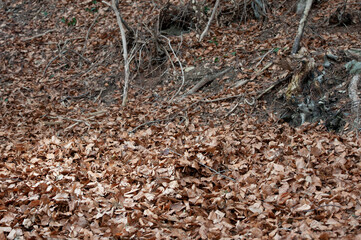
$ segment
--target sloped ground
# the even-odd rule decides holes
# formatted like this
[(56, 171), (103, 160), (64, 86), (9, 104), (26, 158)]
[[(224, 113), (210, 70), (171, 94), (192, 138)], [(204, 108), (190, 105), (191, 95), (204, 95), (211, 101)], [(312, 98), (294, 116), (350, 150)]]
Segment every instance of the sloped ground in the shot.
[[(223, 238), (258, 239), (304, 239), (360, 239), (361, 203), (361, 183), (360, 140), (356, 132), (344, 129), (344, 133), (328, 132), (322, 123), (306, 123), (299, 127), (293, 128), (279, 120), (264, 102), (273, 98), (268, 95), (252, 105), (252, 100), (279, 78), (288, 74), (276, 64), (257, 75), (257, 70), (288, 55), (297, 27), (297, 21), (284, 20), (297, 17), (287, 7), (271, 2), (271, 7), (278, 9), (263, 23), (251, 20), (244, 25), (235, 24), (230, 27), (212, 27), (212, 33), (201, 43), (197, 43), (195, 31), (181, 37), (170, 37), (185, 67), (204, 65), (210, 68), (234, 67), (234, 72), (204, 87), (201, 93), (187, 97), (180, 101), (169, 101), (181, 84), (181, 80), (172, 78), (173, 67), (168, 63), (157, 69), (150, 62), (145, 69), (139, 68), (130, 94), (128, 107), (119, 107), (121, 95), (119, 82), (121, 61), (119, 33), (112, 13), (106, 6), (96, 2), (45, 1), (28, 4), (20, 2), (8, 4), (0, 16), (1, 103), (0, 134), (0, 239), (72, 238), (77, 239), (178, 239), (216, 239)], [(326, 21), (333, 8), (343, 1), (329, 1), (319, 4), (311, 16), (310, 29), (306, 30), (304, 46), (311, 52), (360, 48), (360, 25), (330, 27)], [(140, 21), (142, 16), (153, 16), (146, 24), (157, 18), (161, 3), (140, 2), (133, 6), (129, 3), (122, 5), (125, 20), (130, 23)], [(195, 84), (189, 79), (182, 90), (182, 94)], [(244, 79), (252, 79), (240, 87), (230, 87)], [(338, 94), (341, 99), (347, 101), (347, 95)], [(267, 51), (277, 48), (261, 60)], [(148, 55), (156, 54), (144, 47)], [(357, 5), (352, 5), (355, 12), (360, 10)], [(148, 34), (143, 41), (151, 39)], [(340, 67), (344, 62), (334, 63)], [(319, 69), (324, 61), (321, 57)]]

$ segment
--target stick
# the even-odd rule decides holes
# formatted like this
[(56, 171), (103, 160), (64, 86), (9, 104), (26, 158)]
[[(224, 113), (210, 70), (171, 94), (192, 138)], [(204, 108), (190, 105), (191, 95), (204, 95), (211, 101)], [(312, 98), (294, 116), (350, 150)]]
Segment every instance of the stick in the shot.
[(209, 29), (211, 23), (215, 15), (215, 13), (217, 9), (220, 2), (220, 0), (216, 0), (215, 6), (214, 7), (212, 11), (211, 17), (210, 17), (206, 27), (201, 35), (199, 39), (199, 42), (201, 42), (204, 37), (207, 33)]
[(175, 96), (177, 96), (183, 87), (185, 83), (185, 79), (184, 72), (181, 61), (180, 61), (171, 45), (170, 39), (166, 37), (163, 35), (160, 36), (162, 37), (166, 39), (167, 39), (168, 43), (169, 46), (172, 52), (180, 66), (182, 75), (182, 83), (178, 90), (177, 91), (172, 97), (170, 100), (171, 101), (173, 100)]
[(52, 62), (56, 60), (59, 56), (60, 55), (56, 55), (53, 59), (50, 60), (43, 72), (43, 77), (44, 77), (48, 68)]
[(258, 66), (264, 59), (268, 54), (274, 50), (274, 48), (272, 48), (272, 49), (265, 53), (260, 60), (255, 66), (253, 69), (255, 70)]
[(23, 39), (22, 41), (27, 41), (31, 40), (35, 38), (41, 37), (47, 34), (48, 33), (56, 31), (56, 29), (51, 29), (44, 32), (45, 33), (38, 34), (28, 38)]
[(308, 15), (312, 5), (313, 1), (314, 0), (307, 0), (305, 9), (304, 10), (302, 17), (300, 21), (298, 31), (293, 45), (291, 53), (294, 54), (295, 54), (298, 52), (300, 44), (303, 34), (305, 25), (306, 25)]
[(151, 125), (155, 123), (160, 123), (158, 122), (167, 121), (165, 120), (152, 120), (154, 121), (149, 121), (139, 125), (132, 130), (128, 132), (130, 133), (134, 133), (140, 128), (144, 126)]
[(220, 77), (230, 71), (233, 68), (228, 68), (224, 70), (223, 71), (210, 76), (206, 76), (200, 81), (191, 89), (185, 94), (182, 96), (180, 100), (184, 99), (187, 96), (193, 94), (205, 85), (210, 82), (219, 77)]
[(244, 96), (244, 94), (238, 94), (240, 95), (236, 95), (220, 98), (209, 100), (205, 100), (201, 102), (208, 103), (216, 102), (218, 101), (222, 101), (226, 100), (240, 97)]
[(241, 101), (238, 101), (234, 107), (224, 116), (227, 117), (237, 108)]
[(222, 177), (232, 181), (235, 182), (236, 182), (236, 180), (232, 178), (222, 174), (221, 173), (206, 165), (198, 161), (199, 164), (205, 167), (211, 171), (217, 174)]
[(290, 74), (285, 77), (279, 80), (265, 90), (256, 97), (256, 100), (260, 99), (261, 97), (270, 91), (281, 83), (290, 78), (291, 75)]
[(82, 54), (84, 54), (85, 51), (87, 46), (87, 42), (90, 34), (91, 29), (92, 29), (100, 15), (100, 13), (98, 13), (96, 17), (92, 23), (88, 30), (85, 38), (85, 42), (82, 50)]

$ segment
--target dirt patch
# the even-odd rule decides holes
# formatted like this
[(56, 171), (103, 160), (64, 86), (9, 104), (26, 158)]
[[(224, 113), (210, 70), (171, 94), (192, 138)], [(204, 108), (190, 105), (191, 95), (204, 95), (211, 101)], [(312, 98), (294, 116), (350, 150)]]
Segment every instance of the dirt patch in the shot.
[(184, 33), (191, 31), (194, 27), (194, 12), (192, 8), (188, 5), (176, 6), (178, 5), (171, 5), (169, 2), (161, 11), (159, 15), (159, 31), (164, 34), (171, 36), (178, 36)]

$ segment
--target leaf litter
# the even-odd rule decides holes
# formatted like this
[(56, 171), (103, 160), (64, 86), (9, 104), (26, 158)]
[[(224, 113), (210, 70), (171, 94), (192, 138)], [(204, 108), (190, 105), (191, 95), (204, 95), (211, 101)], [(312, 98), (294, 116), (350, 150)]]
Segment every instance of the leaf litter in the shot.
[[(72, 238), (77, 239), (177, 239), (269, 239), (299, 238), (312, 239), (360, 239), (361, 189), (360, 139), (355, 131), (341, 134), (326, 131), (322, 124), (307, 122), (295, 129), (271, 116), (263, 106), (256, 108), (242, 100), (238, 107), (239, 111), (224, 117), (232, 108), (234, 101), (204, 101), (242, 94), (251, 99), (264, 86), (247, 66), (240, 75), (255, 78), (242, 88), (222, 88), (211, 95), (206, 91), (171, 104), (165, 101), (177, 87), (173, 81), (166, 85), (159, 85), (150, 90), (133, 87), (130, 91), (129, 105), (123, 108), (119, 106), (120, 90), (112, 80), (115, 65), (107, 63), (107, 56), (98, 53), (102, 50), (114, 51), (116, 42), (101, 26), (115, 20), (103, 14), (94, 28), (95, 34), (88, 39), (84, 55), (92, 63), (101, 63), (94, 73), (84, 73), (93, 66), (85, 60), (82, 66), (75, 64), (76, 54), (57, 57), (49, 66), (45, 78), (42, 71), (53, 57), (59, 42), (66, 46), (72, 40), (76, 50), (81, 46), (74, 37), (83, 35), (88, 29), (71, 24), (85, 24), (93, 13), (84, 10), (84, 6), (93, 2), (72, 3), (72, 8), (68, 10), (69, 3), (62, 1), (42, 6), (38, 3), (31, 4), (16, 2), (9, 4), (7, 13), (1, 16), (1, 59), (5, 64), (1, 67), (0, 172), (0, 239)], [(275, 39), (268, 42), (240, 40), (241, 35), (254, 39), (252, 31), (257, 31), (256, 27), (241, 34), (229, 29), (217, 46), (210, 42), (200, 43), (209, 49), (205, 53), (198, 47), (193, 32), (183, 38), (190, 48), (182, 59), (189, 64), (193, 61), (192, 56), (204, 56), (211, 60), (225, 49), (242, 48), (238, 57), (221, 58), (221, 64), (227, 65), (237, 60), (240, 65), (251, 59), (253, 49), (262, 49), (279, 41), (283, 44), (291, 44), (282, 31)], [(109, 93), (105, 96), (93, 80), (104, 75), (103, 86)], [(76, 23), (57, 25), (61, 16), (77, 19)], [(58, 29), (26, 41), (21, 40), (54, 28)], [(125, 19), (133, 14), (129, 5), (124, 7)], [(273, 72), (266, 72), (261, 78), (268, 82)], [(116, 64), (119, 60), (114, 54), (110, 56)], [(143, 123), (155, 122), (133, 130)], [(97, 5), (100, 13), (107, 10)], [(224, 34), (215, 27), (215, 33)], [(267, 113), (270, 117), (261, 121)], [(83, 75), (74, 75), (77, 70)], [(114, 88), (111, 92), (106, 84)], [(175, 45), (180, 39), (173, 39)]]

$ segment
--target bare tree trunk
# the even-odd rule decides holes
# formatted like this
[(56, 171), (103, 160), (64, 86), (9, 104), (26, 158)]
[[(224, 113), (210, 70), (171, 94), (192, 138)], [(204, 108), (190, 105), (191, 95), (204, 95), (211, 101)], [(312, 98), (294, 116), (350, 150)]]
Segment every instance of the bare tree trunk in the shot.
[(314, 0), (307, 0), (305, 8), (302, 16), (300, 21), (298, 31), (293, 45), (291, 53), (294, 54), (295, 54), (298, 52), (300, 44), (300, 42), (302, 38), (305, 26), (307, 21), (308, 15), (312, 5), (313, 1)]

